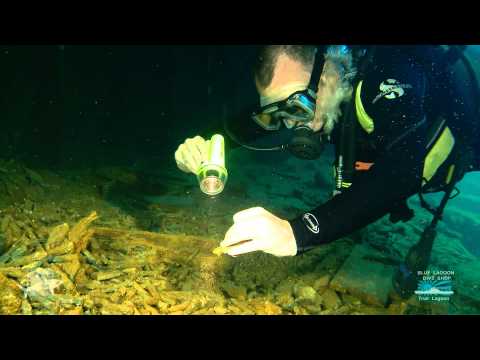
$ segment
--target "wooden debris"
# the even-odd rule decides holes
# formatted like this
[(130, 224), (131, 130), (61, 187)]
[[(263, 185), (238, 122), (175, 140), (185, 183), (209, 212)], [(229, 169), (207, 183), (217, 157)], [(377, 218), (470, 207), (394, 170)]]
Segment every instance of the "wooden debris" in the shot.
[(71, 229), (68, 234), (68, 238), (74, 245), (76, 253), (79, 253), (87, 248), (90, 239), (94, 233), (94, 230), (88, 228), (90, 224), (98, 218), (98, 214), (94, 211), (85, 218), (81, 220), (75, 225)]
[[(278, 296), (272, 295), (271, 290), (261, 286), (272, 282), (270, 272), (261, 273), (261, 269), (268, 269), (271, 263), (283, 269), (279, 261), (269, 257), (266, 263), (252, 257), (243, 268), (238, 266), (227, 273), (224, 264), (232, 264), (230, 257), (219, 257), (228, 250), (222, 246), (212, 250), (218, 243), (218, 239), (195, 236), (177, 235), (91, 225), (99, 217), (95, 211), (72, 225), (65, 222), (46, 228), (37, 228), (26, 221), (19, 222), (12, 216), (2, 218), (1, 228), (17, 238), (6, 252), (0, 256), (0, 312), (30, 314), (62, 314), (67, 315), (90, 314), (166, 315), (197, 314), (221, 315), (228, 314), (262, 314), (269, 315), (322, 313), (321, 306), (303, 306), (290, 295)], [(55, 287), (43, 297), (30, 290), (23, 280), (39, 269), (47, 270), (54, 274)], [(241, 278), (252, 265), (256, 266), (253, 276)], [(319, 287), (327, 289), (330, 283), (317, 281)], [(274, 270), (274, 276), (283, 277), (282, 273)], [(347, 311), (345, 306), (331, 312)], [(308, 286), (313, 286), (316, 276)]]
[(124, 272), (120, 271), (106, 271), (102, 272), (97, 272), (95, 275), (96, 280), (101, 281), (110, 280), (114, 278), (120, 277), (120, 276), (124, 275)]
[(62, 244), (67, 236), (70, 229), (68, 224), (67, 223), (63, 223), (63, 224), (57, 226), (53, 228), (49, 234), (49, 238), (47, 240), (46, 245), (46, 249), (49, 250), (58, 246)]

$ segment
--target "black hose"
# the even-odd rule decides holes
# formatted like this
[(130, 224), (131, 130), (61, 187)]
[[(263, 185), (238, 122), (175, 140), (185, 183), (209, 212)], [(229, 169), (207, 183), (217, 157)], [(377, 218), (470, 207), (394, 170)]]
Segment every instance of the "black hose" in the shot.
[(279, 151), (287, 149), (287, 145), (283, 145), (275, 147), (269, 148), (259, 148), (244, 144), (244, 143), (239, 140), (233, 135), (228, 128), (227, 121), (225, 118), (223, 122), (225, 133), (235, 142), (239, 145), (247, 149), (257, 151)]

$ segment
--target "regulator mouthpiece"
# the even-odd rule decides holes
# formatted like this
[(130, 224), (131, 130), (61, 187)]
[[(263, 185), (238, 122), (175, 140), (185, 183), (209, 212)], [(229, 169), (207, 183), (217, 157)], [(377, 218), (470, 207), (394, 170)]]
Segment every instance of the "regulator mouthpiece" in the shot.
[(197, 177), (201, 191), (210, 196), (218, 195), (223, 191), (228, 177), (228, 173), (225, 166), (225, 162), (224, 139), (222, 135), (217, 134), (211, 137), (208, 153), (208, 157), (206, 161), (202, 163), (197, 173)]

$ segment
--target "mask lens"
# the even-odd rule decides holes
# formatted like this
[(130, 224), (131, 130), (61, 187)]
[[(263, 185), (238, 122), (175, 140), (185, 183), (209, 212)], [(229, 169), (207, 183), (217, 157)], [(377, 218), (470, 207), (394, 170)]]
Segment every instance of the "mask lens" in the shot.
[(292, 121), (304, 123), (307, 123), (313, 120), (315, 108), (315, 104), (304, 95), (295, 93), (286, 100), (267, 106), (258, 113), (254, 113), (252, 117), (256, 123), (266, 130), (279, 130), (283, 121), (288, 128), (291, 128), (286, 121)]
[(287, 109), (286, 110), (284, 116), (285, 117), (291, 120), (293, 120), (303, 122), (310, 122), (313, 118), (312, 114), (311, 114), (307, 112), (303, 109), (298, 107), (291, 107)]
[(281, 124), (280, 119), (281, 118), (276, 117), (274, 112), (270, 113), (266, 113), (254, 114), (252, 117), (254, 121), (264, 129), (267, 130), (277, 130), (279, 129)]
[(298, 122), (303, 123), (307, 123), (312, 121), (314, 117), (315, 108), (315, 104), (313, 103), (304, 96), (300, 94), (296, 94), (291, 98), (287, 100), (286, 105), (282, 110), (282, 118), (286, 124), (286, 120)]

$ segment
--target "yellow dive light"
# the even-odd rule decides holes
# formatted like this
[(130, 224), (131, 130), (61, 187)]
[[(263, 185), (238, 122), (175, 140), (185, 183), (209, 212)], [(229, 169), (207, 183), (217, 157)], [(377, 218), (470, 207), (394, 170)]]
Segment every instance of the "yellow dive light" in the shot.
[(197, 173), (197, 178), (202, 192), (208, 195), (213, 196), (222, 192), (225, 186), (228, 176), (227, 170), (225, 166), (225, 160), (224, 139), (222, 135), (216, 134), (211, 137), (210, 144), (208, 151), (208, 156), (206, 161), (202, 163)]

